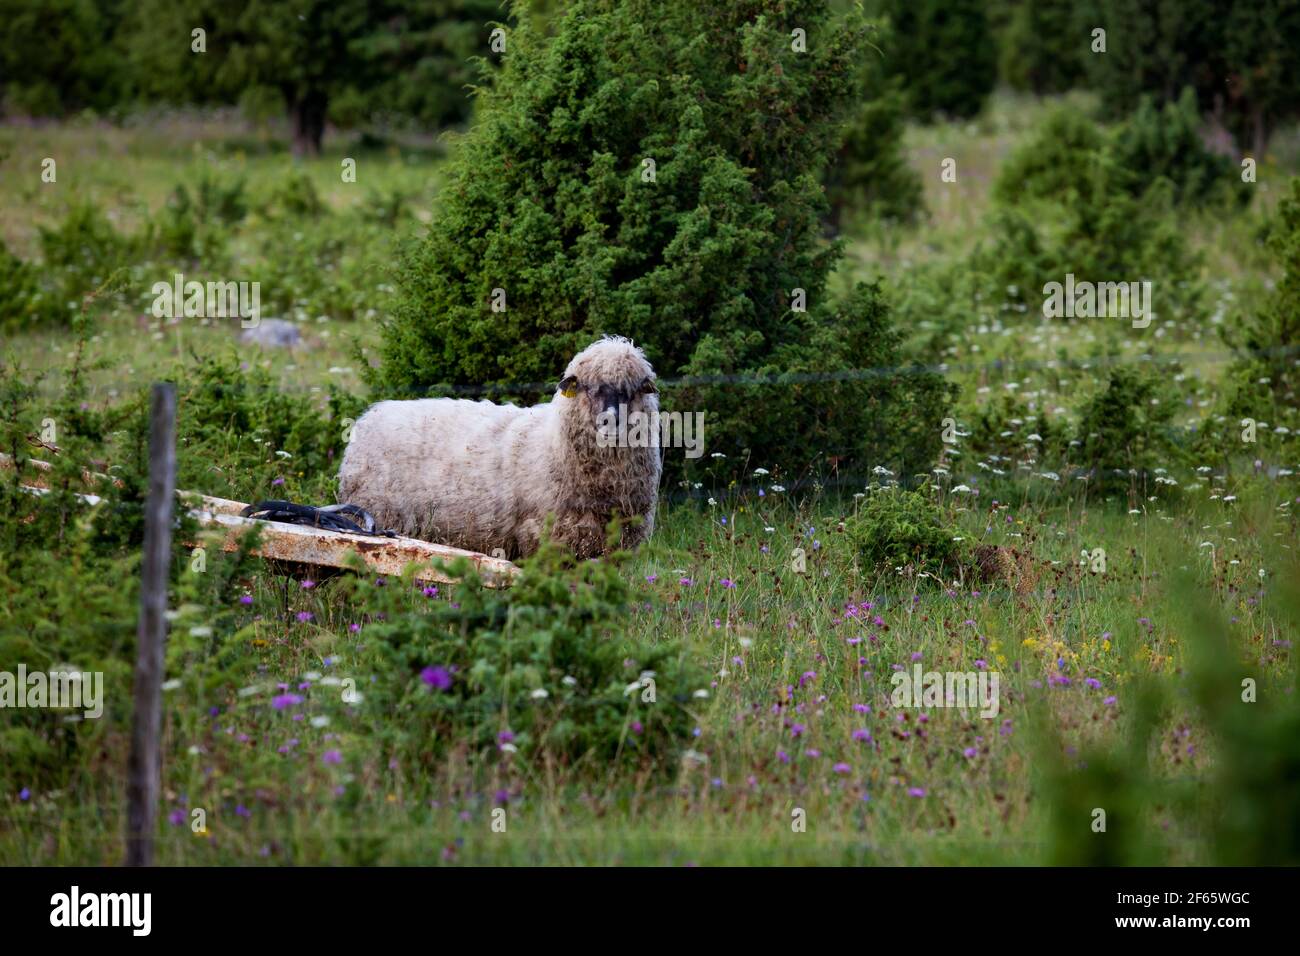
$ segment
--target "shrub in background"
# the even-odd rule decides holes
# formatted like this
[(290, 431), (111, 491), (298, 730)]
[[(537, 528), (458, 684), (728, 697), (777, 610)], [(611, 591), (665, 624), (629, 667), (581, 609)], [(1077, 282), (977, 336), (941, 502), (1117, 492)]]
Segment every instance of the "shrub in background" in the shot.
[(1169, 372), (1149, 368), (1120, 366), (1111, 370), (1106, 385), (1082, 405), (1076, 431), (1078, 461), (1092, 472), (1090, 484), (1107, 492), (1128, 490), (1132, 493), (1154, 494), (1158, 468), (1171, 470), (1184, 460), (1183, 444), (1172, 421), (1179, 407), (1176, 394), (1169, 387)]
[(144, 254), (146, 243), (139, 238), (119, 233), (96, 205), (86, 202), (77, 202), (70, 206), (63, 220), (54, 227), (39, 227), (44, 268), (52, 273), (48, 278), (71, 316), (80, 308), (83, 298), (101, 287), (117, 270), (137, 262)]
[(1244, 204), (1250, 199), (1249, 185), (1241, 183), (1239, 167), (1226, 157), (1210, 152), (1202, 140), (1194, 93), (1188, 87), (1181, 98), (1158, 107), (1152, 97), (1143, 97), (1134, 112), (1112, 128), (1103, 127), (1078, 111), (1062, 109), (1049, 114), (1003, 164), (994, 187), (994, 196), (1005, 205), (1017, 205), (1046, 200), (1064, 201), (1073, 190), (1099, 190), (1107, 194), (1123, 191), (1138, 199), (1162, 178), (1169, 181), (1175, 205), (1197, 207), (1234, 201)]
[(352, 320), (383, 313), (391, 296), (388, 256), (394, 240), (392, 229), (357, 216), (325, 216), (310, 224), (293, 217), (269, 224), (257, 243), (261, 259), (257, 267), (262, 283), (262, 307), (264, 314), (278, 314), (313, 322), (325, 315), (331, 319)]
[(1300, 390), (1300, 323), (1300, 177), (1291, 181), (1289, 194), (1280, 203), (1266, 233), (1266, 244), (1281, 275), (1272, 291), (1259, 309), (1244, 311), (1238, 315), (1232, 332), (1225, 334), (1226, 339), (1266, 366), (1272, 389), (1279, 398), (1293, 398)]
[(858, 513), (846, 521), (846, 532), (860, 562), (866, 568), (879, 573), (892, 573), (897, 566), (909, 568), (916, 573), (926, 572), (939, 575), (954, 571), (961, 559), (960, 542), (955, 541), (956, 531), (941, 509), (931, 498), (928, 489), (910, 490), (892, 486), (872, 486)]
[[(1034, 460), (1036, 472), (1048, 469), (1059, 471), (1066, 461), (1071, 433), (1060, 417), (1049, 417), (1034, 407), (1021, 395), (1004, 393), (982, 407), (972, 416), (968, 440), (963, 443), (963, 455), (976, 456), (981, 460), (997, 457), (1001, 470), (1013, 472), (1013, 481), (1023, 481), (1025, 472), (1015, 472), (1017, 462)], [(973, 465), (968, 458), (963, 458), (963, 466)]]
[(41, 280), (41, 271), (37, 266), (24, 262), (0, 242), (0, 331), (10, 334), (62, 321), (67, 317), (64, 305)]
[(1272, 290), (1261, 301), (1247, 303), (1221, 332), (1222, 339), (1237, 355), (1225, 372), (1215, 424), (1203, 431), (1202, 451), (1230, 459), (1236, 451), (1253, 455), (1256, 447), (1241, 441), (1243, 418), (1269, 424), (1255, 430), (1259, 447), (1280, 453), (1300, 441), (1300, 249), (1300, 179), (1293, 179), (1288, 194), (1279, 204), (1265, 231), (1264, 242), (1281, 274)]
[(1118, 127), (1113, 146), (1116, 165), (1128, 175), (1130, 192), (1139, 192), (1158, 175), (1173, 183), (1174, 203), (1199, 207), (1233, 200), (1243, 205), (1250, 201), (1253, 185), (1241, 182), (1240, 167), (1229, 158), (1208, 151), (1200, 134), (1201, 123), (1194, 91), (1188, 86), (1178, 100), (1158, 107), (1153, 98), (1144, 95), (1135, 111)]
[(993, 195), (1001, 203), (1012, 206), (1034, 201), (1063, 201), (1068, 194), (1085, 184), (1092, 168), (1099, 160), (1107, 145), (1107, 136), (1096, 122), (1074, 109), (1057, 109), (1048, 114), (1004, 161), (994, 182)]
[(186, 264), (201, 264), (205, 270), (210, 272), (221, 269), (226, 259), (227, 235), (226, 224), (219, 219), (215, 222), (209, 219), (212, 210), (192, 197), (188, 187), (179, 183), (168, 198), (160, 214), (151, 220), (146, 231), (144, 242), (154, 254), (174, 262), (178, 260)]
[(1009, 299), (1022, 303), (1031, 312), (1041, 312), (1044, 299), (1043, 286), (1049, 282), (1064, 282), (1067, 274), (1074, 274), (1076, 281), (1107, 282), (1152, 281), (1152, 310), (1160, 319), (1198, 319), (1203, 316), (1205, 289), (1200, 277), (1201, 255), (1192, 250), (1175, 216), (1172, 184), (1161, 177), (1139, 197), (1116, 185), (1119, 175), (1109, 154), (1102, 154), (1089, 166), (1080, 181), (1057, 202), (1003, 208), (995, 213), (993, 245), (975, 250), (971, 267), (995, 278), (998, 285), (1008, 289)]
[(276, 184), (262, 200), (259, 209), (268, 218), (317, 218), (327, 211), (316, 187), (310, 176), (296, 165), (276, 180)]
[(241, 222), (248, 213), (249, 207), (246, 191), (247, 181), (245, 177), (224, 178), (206, 169), (201, 175), (196, 185), (195, 194), (198, 216), (204, 223), (218, 223), (229, 226)]
[(901, 334), (892, 322), (888, 300), (880, 283), (860, 283), (837, 304), (829, 320), (818, 322), (808, 314), (795, 314), (790, 321), (791, 330), (801, 330), (800, 340), (775, 350), (766, 365), (752, 371), (752, 381), (733, 381), (717, 387), (708, 382), (726, 374), (727, 356), (715, 342), (702, 343), (683, 383), (672, 394), (677, 407), (706, 409), (706, 450), (767, 467), (779, 465), (797, 476), (801, 467), (865, 476), (870, 467), (885, 466), (908, 481), (915, 472), (927, 471), (941, 443), (940, 424), (957, 389), (934, 372), (907, 363)]

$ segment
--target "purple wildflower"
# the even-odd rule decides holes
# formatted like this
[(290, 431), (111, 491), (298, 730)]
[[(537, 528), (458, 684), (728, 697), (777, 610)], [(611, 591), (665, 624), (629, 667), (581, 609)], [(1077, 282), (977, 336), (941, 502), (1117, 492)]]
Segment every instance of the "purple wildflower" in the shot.
[(428, 666), (420, 674), (422, 682), (440, 691), (444, 691), (451, 687), (452, 681), (451, 675), (445, 667), (437, 666)]

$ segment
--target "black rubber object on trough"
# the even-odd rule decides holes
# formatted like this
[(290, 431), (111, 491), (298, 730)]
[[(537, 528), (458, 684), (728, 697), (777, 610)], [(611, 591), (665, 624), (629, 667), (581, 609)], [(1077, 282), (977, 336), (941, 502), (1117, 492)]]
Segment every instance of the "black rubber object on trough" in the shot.
[(347, 503), (320, 507), (299, 504), (284, 500), (266, 500), (247, 506), (240, 512), (241, 516), (274, 522), (309, 526), (332, 531), (390, 537), (398, 537), (395, 531), (385, 529), (376, 529), (374, 517), (358, 506)]

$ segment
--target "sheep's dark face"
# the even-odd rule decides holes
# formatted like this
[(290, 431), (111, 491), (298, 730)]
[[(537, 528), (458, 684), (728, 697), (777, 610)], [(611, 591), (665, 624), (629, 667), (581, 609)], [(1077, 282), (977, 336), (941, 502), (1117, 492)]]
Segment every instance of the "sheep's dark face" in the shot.
[[(640, 443), (638, 436), (657, 426), (658, 402), (653, 370), (639, 349), (623, 339), (603, 339), (577, 355), (569, 364), (557, 390), (556, 400), (568, 403), (564, 409), (574, 440), (586, 443), (588, 435), (599, 448), (620, 447), (629, 442)], [(641, 425), (631, 439), (624, 439), (629, 429)], [(611, 436), (617, 436), (619, 440), (611, 445)]]
[(584, 413), (597, 426), (610, 422), (616, 427), (621, 419), (635, 411), (647, 411), (643, 396), (656, 394), (657, 390), (652, 379), (647, 377), (635, 386), (606, 382), (584, 383), (578, 380), (576, 376), (571, 375), (560, 381), (559, 390), (563, 396), (577, 400)]

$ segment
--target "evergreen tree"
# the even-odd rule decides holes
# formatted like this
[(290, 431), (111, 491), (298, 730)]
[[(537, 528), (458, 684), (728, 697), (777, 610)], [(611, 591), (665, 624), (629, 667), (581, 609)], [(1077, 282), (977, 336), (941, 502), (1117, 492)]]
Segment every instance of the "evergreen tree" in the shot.
[(843, 130), (843, 140), (828, 170), (826, 187), (830, 210), (827, 226), (832, 233), (838, 232), (847, 211), (896, 222), (913, 222), (924, 213), (923, 190), (919, 174), (909, 166), (902, 150), (906, 115), (906, 97), (898, 77), (885, 75), (881, 47), (889, 44), (885, 31), (875, 30), (865, 53), (857, 100), (851, 106)]
[(57, 116), (85, 108), (108, 110), (114, 106), (122, 94), (123, 78), (114, 41), (121, 10), (119, 0), (0, 0), (0, 110), (32, 115)]
[(1101, 0), (1095, 0), (1095, 25), (1106, 30), (1107, 50), (1087, 57), (1091, 82), (1101, 94), (1104, 104), (1113, 116), (1120, 117), (1136, 109), (1143, 96), (1150, 96), (1158, 106), (1177, 100), (1186, 86), (1195, 90), (1200, 112), (1231, 137), (1237, 153), (1250, 152), (1260, 158), (1279, 122), (1300, 115), (1300, 5), (1291, 0)]
[[(332, 105), (343, 99), (343, 118), (359, 121), (381, 112), (398, 112), (431, 124), (462, 120), (469, 111), (464, 85), (469, 79), (468, 62), (474, 55), (488, 55), (493, 4), (488, 0), (265, 0), (142, 0), (130, 28), (134, 61), (131, 72), (141, 96), (177, 102), (231, 102), (252, 88), (272, 88), (282, 97), (291, 125), (295, 154), (317, 155)], [(200, 53), (192, 31), (205, 30)]]
[(1085, 68), (1084, 58), (1090, 54), (1090, 28), (1086, 17), (1079, 14), (1088, 8), (1072, 0), (1020, 0), (1010, 8), (1010, 17), (1000, 40), (1000, 74), (1013, 88), (1042, 95), (1063, 92), (1072, 88), (1082, 80)]
[(920, 374), (901, 381), (885, 372), (836, 380), (842, 370), (896, 364), (898, 341), (878, 290), (867, 286), (839, 306), (829, 300), (826, 281), (841, 252), (820, 240), (823, 160), (838, 143), (846, 101), (855, 88), (864, 30), (861, 20), (831, 17), (825, 0), (758, 0), (701, 4), (684, 0), (579, 0), (561, 17), (549, 42), (521, 19), (509, 36), (500, 78), (480, 97), (476, 124), (461, 143), (428, 235), (403, 262), (401, 303), (384, 330), (382, 364), (371, 376), (380, 391), (406, 396), (456, 385), (527, 385), (507, 394), (530, 401), (547, 394), (571, 356), (601, 333), (627, 334), (642, 345), (662, 376), (691, 378), (665, 396), (665, 405), (708, 411), (711, 448), (733, 455), (749, 448), (757, 461), (817, 461), (893, 451), (904, 421), (921, 421), (925, 430), (913, 459), (922, 460), (939, 429), (906, 403), (943, 397), (936, 382)]
[(938, 114), (961, 118), (973, 117), (981, 110), (997, 79), (997, 60), (993, 33), (986, 13), (984, 0), (882, 0), (880, 8), (890, 21), (890, 42), (884, 49), (887, 73), (900, 77), (913, 115), (927, 121)]

